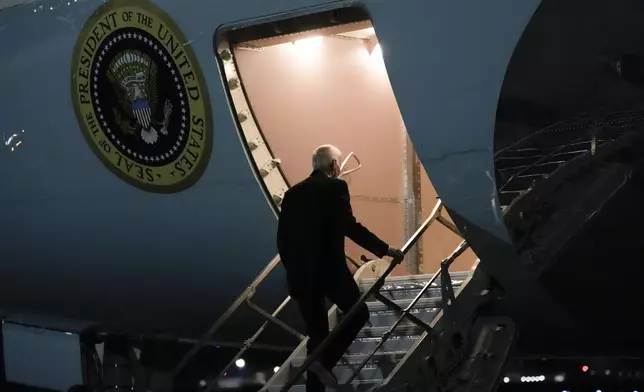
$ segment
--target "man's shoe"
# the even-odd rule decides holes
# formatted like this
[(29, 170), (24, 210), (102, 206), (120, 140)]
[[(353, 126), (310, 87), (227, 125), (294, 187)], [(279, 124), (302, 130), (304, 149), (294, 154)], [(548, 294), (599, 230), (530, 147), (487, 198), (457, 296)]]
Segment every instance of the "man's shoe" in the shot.
[(330, 370), (326, 369), (319, 361), (315, 361), (308, 367), (319, 379), (326, 387), (337, 389), (339, 385), (336, 378)]

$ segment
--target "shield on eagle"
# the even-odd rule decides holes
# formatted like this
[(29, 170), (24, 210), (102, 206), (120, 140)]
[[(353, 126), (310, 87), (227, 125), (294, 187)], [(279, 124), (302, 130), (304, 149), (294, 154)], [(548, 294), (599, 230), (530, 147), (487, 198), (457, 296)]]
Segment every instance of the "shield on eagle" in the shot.
[(136, 119), (138, 123), (142, 125), (143, 129), (149, 129), (152, 122), (152, 114), (150, 104), (148, 100), (144, 99), (137, 99), (132, 102), (132, 112)]

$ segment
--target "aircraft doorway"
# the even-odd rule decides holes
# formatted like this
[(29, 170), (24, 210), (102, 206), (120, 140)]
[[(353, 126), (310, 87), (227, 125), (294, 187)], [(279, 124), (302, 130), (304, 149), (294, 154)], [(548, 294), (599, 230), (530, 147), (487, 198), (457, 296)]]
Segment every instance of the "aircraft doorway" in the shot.
[[(433, 210), (437, 196), (407, 134), (385, 66), (382, 48), (373, 25), (360, 8), (347, 8), (239, 29), (233, 29), (219, 36), (218, 53), (228, 88), (232, 108), (237, 114), (238, 128), (250, 160), (276, 212), (287, 187), (306, 178), (311, 173), (311, 154), (318, 145), (330, 143), (340, 148), (345, 157), (351, 152), (356, 159), (349, 159), (346, 169), (357, 169), (343, 177), (349, 185), (354, 213), (359, 220), (379, 236), (394, 246), (400, 246)], [(441, 261), (457, 247), (461, 239), (441, 225), (432, 225), (394, 273), (400, 275), (436, 272)], [(469, 250), (454, 262), (450, 271), (468, 271), (477, 257)], [(347, 254), (358, 261), (363, 255), (375, 257), (347, 239)]]

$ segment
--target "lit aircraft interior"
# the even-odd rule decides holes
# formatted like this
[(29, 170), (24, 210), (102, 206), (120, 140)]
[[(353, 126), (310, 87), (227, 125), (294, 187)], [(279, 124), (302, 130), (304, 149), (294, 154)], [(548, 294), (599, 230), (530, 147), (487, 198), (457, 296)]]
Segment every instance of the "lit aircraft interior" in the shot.
[[(21, 1), (0, 1), (0, 97), (1, 101), (0, 202), (7, 206), (0, 224), (0, 314), (6, 339), (0, 381), (24, 380), (25, 369), (49, 369), (43, 339), (41, 360), (23, 364), (23, 345), (38, 327), (67, 337), (51, 339), (83, 353), (69, 363), (82, 362), (111, 371), (77, 370), (83, 382), (128, 388), (164, 391), (169, 388), (234, 389), (246, 385), (266, 392), (303, 391), (297, 372), (306, 366), (301, 321), (287, 295), (274, 244), (276, 221), (285, 190), (310, 174), (310, 152), (321, 143), (333, 143), (342, 149), (355, 217), (389, 243), (406, 249), (405, 262), (394, 268), (347, 240), (347, 263), (365, 293), (379, 282), (384, 285), (366, 298), (372, 318), (334, 373), (357, 392), (373, 388), (437, 391), (468, 372), (475, 373), (486, 390), (573, 390), (570, 385), (608, 392), (614, 384), (630, 389), (642, 382), (643, 314), (640, 308), (643, 244), (638, 235), (642, 218), (641, 122), (644, 117), (644, 54), (641, 43), (644, 6), (634, 1), (532, 0), (524, 3), (500, 0), (484, 5), (468, 0), (461, 6), (408, 0), (404, 6), (369, 0), (361, 4), (312, 0), (267, 3), (237, 0), (215, 5), (205, 0), (132, 0), (131, 6), (146, 15), (128, 19), (125, 0)], [(129, 96), (110, 83), (140, 81), (156, 78), (151, 108), (118, 111)], [(188, 117), (192, 122), (182, 152), (167, 164), (147, 164), (167, 138), (182, 135)], [(87, 120), (99, 117), (97, 100), (111, 102), (111, 128)], [(129, 144), (91, 144), (118, 127)], [(162, 58), (157, 73), (130, 75), (133, 59), (146, 66)], [(98, 84), (102, 55), (112, 62), (103, 84)], [(167, 76), (187, 64), (191, 67), (175, 85)], [(151, 33), (147, 48), (136, 41), (137, 33), (126, 28)], [(96, 71), (97, 88), (81, 82), (90, 71)], [(342, 325), (343, 316), (330, 308), (331, 325)], [(459, 358), (490, 356), (490, 362), (455, 360)], [(135, 375), (111, 372), (133, 364)], [(120, 151), (119, 160), (108, 160), (110, 151)], [(184, 107), (183, 92), (195, 101)], [(38, 111), (33, 103), (34, 91), (39, 91)], [(136, 151), (152, 152), (136, 161)], [(165, 30), (150, 28), (161, 20)], [(130, 147), (135, 158), (123, 158)], [(174, 176), (190, 172), (182, 182)]]

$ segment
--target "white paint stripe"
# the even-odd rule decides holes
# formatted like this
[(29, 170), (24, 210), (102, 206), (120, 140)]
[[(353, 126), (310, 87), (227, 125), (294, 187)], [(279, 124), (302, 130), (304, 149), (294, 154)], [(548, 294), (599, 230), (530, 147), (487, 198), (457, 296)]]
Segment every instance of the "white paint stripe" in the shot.
[(148, 126), (150, 125), (152, 121), (151, 116), (151, 112), (150, 108), (146, 108), (144, 111), (144, 113), (146, 117), (146, 121)]

